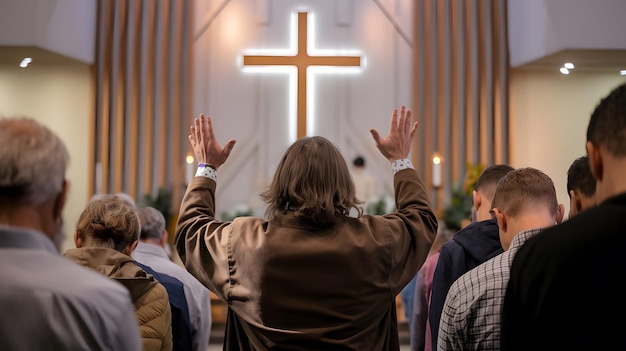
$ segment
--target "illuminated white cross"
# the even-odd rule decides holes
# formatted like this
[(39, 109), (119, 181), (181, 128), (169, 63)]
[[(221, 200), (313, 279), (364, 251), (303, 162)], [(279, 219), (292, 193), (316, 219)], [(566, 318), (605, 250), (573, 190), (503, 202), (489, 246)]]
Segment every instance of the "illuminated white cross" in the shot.
[(361, 56), (353, 56), (309, 55), (308, 45), (307, 20), (307, 12), (298, 12), (297, 23), (297, 51), (295, 55), (286, 56), (274, 55), (243, 55), (243, 64), (246, 66), (295, 66), (297, 73), (297, 88), (296, 92), (297, 100), (297, 139), (307, 136), (307, 68), (311, 66), (328, 66), (361, 67)]

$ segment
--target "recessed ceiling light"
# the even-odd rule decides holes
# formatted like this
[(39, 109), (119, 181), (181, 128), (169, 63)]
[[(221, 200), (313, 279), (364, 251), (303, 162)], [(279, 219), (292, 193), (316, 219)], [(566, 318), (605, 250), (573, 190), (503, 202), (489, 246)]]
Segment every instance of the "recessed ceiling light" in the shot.
[(624, 76), (625, 74), (626, 76), (626, 70), (620, 70), (620, 75)]
[(24, 57), (26, 58), (23, 58), (19, 65), (20, 67), (24, 68), (28, 66), (32, 61), (32, 58), (28, 57)]
[(574, 69), (575, 67), (573, 63), (568, 62), (564, 64), (564, 68), (570, 69)]
[(563, 67), (561, 69), (560, 67), (560, 72), (563, 74), (569, 74), (569, 70), (567, 68)]

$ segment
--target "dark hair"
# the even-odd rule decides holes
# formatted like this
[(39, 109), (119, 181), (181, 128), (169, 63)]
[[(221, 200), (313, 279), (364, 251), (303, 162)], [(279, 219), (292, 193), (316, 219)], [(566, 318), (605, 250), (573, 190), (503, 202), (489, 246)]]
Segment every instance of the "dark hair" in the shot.
[(591, 172), (588, 156), (583, 156), (576, 159), (569, 168), (567, 174), (567, 190), (569, 195), (570, 190), (577, 190), (587, 197), (594, 195), (596, 190), (596, 181)]
[(361, 216), (363, 210), (356, 205), (360, 203), (356, 198), (355, 187), (345, 160), (335, 145), (325, 138), (319, 136), (300, 138), (288, 148), (279, 164), (269, 187), (261, 196), (268, 205), (266, 216), (271, 220), (277, 215), (289, 211), (293, 211), (295, 215), (318, 225), (332, 224), (338, 214), (348, 216), (351, 208), (356, 208)]
[(602, 99), (592, 114), (587, 131), (587, 141), (591, 142), (595, 145), (601, 145), (605, 146), (608, 152), (616, 156), (626, 156), (626, 84), (623, 84), (613, 90), (609, 95)]
[(498, 182), (492, 204), (492, 208), (497, 207), (500, 211), (512, 216), (516, 215), (527, 207), (532, 207), (538, 204), (546, 204), (553, 215), (557, 214), (558, 208), (558, 202), (553, 181), (542, 171), (532, 168), (521, 168), (509, 172)]
[(489, 199), (493, 199), (493, 198), (498, 181), (511, 171), (515, 169), (509, 165), (501, 164), (497, 165), (493, 165), (485, 169), (478, 178), (475, 186), (475, 190), (480, 192), (484, 194)]

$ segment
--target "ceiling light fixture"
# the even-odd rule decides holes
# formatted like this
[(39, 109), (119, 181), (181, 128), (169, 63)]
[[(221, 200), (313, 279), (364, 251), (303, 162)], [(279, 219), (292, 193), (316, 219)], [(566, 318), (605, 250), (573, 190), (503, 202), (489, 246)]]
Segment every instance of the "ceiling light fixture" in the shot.
[(626, 76), (626, 70), (624, 69), (622, 70), (620, 70), (620, 75), (624, 76), (625, 74)]
[(568, 62), (564, 64), (564, 68), (570, 69), (574, 69), (575, 67), (573, 63), (569, 62)]
[(32, 58), (28, 57), (26, 57), (20, 62), (19, 66), (23, 68), (25, 68), (32, 62)]
[(569, 70), (567, 68), (563, 67), (559, 69), (561, 70), (560, 71), (561, 73), (566, 75), (569, 74)]

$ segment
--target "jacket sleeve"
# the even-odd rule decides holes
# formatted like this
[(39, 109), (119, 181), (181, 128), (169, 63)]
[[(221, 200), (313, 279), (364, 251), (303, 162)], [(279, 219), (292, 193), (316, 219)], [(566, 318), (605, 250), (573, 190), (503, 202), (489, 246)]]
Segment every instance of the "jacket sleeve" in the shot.
[(174, 241), (176, 249), (187, 270), (203, 284), (221, 298), (226, 300), (226, 292), (222, 290), (227, 286), (229, 278), (228, 265), (228, 241), (231, 230), (230, 222), (220, 222), (215, 217), (215, 195), (216, 183), (211, 179), (204, 177), (194, 177), (188, 186), (180, 207)]
[(422, 181), (414, 169), (406, 169), (396, 173), (394, 177), (394, 185), (397, 210), (393, 213), (385, 215), (383, 220), (374, 227), (375, 235), (379, 235), (379, 241), (389, 244), (391, 263), (389, 281), (393, 296), (397, 295), (402, 289), (417, 273), (425, 261), (438, 229), (438, 221), (432, 210)]

